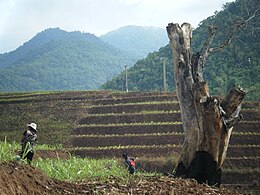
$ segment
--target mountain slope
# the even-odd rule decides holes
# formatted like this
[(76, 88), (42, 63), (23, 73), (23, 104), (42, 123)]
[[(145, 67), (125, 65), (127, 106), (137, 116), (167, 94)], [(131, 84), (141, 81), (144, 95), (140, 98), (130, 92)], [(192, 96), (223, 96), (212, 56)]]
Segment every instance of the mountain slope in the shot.
[[(256, 0), (237, 0), (236, 2), (228, 3), (223, 7), (224, 9), (213, 16), (209, 17), (201, 22), (200, 26), (193, 31), (192, 48), (194, 53), (199, 51), (206, 40), (207, 34), (207, 29), (209, 25), (213, 25), (218, 26), (218, 30), (213, 42), (212, 47), (220, 45), (223, 41), (227, 40), (231, 30), (235, 23), (236, 22), (241, 22), (241, 18), (246, 19), (254, 15), (252, 19), (247, 22), (246, 26), (235, 32), (235, 35), (230, 45), (220, 52), (211, 53), (209, 58), (204, 68), (204, 75), (205, 79), (209, 84), (210, 90), (213, 95), (224, 95), (232, 85), (240, 85), (248, 91), (247, 96), (247, 100), (260, 100), (260, 60), (259, 56), (260, 50), (260, 38), (259, 34), (260, 18), (260, 3)], [(144, 59), (138, 61), (133, 67), (128, 70), (128, 86), (129, 90), (137, 91), (140, 90), (144, 91), (159, 90), (163, 90), (162, 57), (166, 58), (167, 82), (170, 91), (175, 89), (173, 74), (173, 60), (170, 46), (168, 45), (161, 48), (158, 52), (154, 52), (150, 54)], [(122, 80), (124, 80), (124, 72), (123, 72), (109, 81), (102, 86), (103, 89), (122, 89)]]
[(132, 64), (133, 62), (132, 58), (119, 50), (110, 46), (92, 34), (76, 32), (67, 32), (56, 28), (54, 29), (48, 29), (36, 35), (36, 36), (13, 52), (7, 53), (0, 55), (0, 91), (23, 91), (46, 90), (60, 90), (83, 89), (97, 89), (103, 81), (104, 82), (120, 72), (125, 64)]
[(136, 58), (140, 58), (144, 57), (149, 53), (157, 50), (161, 47), (167, 44), (169, 41), (165, 30), (160, 28), (152, 27), (130, 26), (126, 26), (110, 32), (104, 35), (100, 36), (100, 38), (104, 41), (117, 48), (127, 52), (131, 55), (135, 56)]

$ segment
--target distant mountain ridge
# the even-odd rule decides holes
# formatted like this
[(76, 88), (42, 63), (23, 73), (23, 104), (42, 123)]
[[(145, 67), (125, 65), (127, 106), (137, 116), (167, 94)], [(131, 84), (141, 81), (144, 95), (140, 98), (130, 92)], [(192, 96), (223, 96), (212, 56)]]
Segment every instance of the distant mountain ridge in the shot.
[(168, 39), (167, 35), (166, 30), (158, 27), (149, 27), (137, 26), (131, 25), (133, 26), (128, 26), (122, 27), (113, 31), (109, 32), (104, 35), (100, 36), (100, 37), (103, 41), (108, 43), (113, 46), (128, 53), (133, 56), (138, 57), (136, 58), (141, 58), (145, 57), (148, 53), (155, 51), (164, 46), (169, 42)]
[(93, 34), (76, 32), (67, 32), (57, 28), (45, 30), (38, 34), (29, 41), (14, 51), (0, 55), (0, 91), (23, 91), (46, 90), (66, 90), (89, 89), (97, 89), (101, 83), (105, 81), (121, 71), (122, 71), (124, 64), (133, 64), (132, 57), (127, 55), (123, 52), (105, 43)]
[(0, 68), (3, 67), (7, 66), (18, 60), (22, 58), (30, 52), (31, 52), (42, 47), (43, 45), (49, 43), (47, 42), (58, 40), (75, 39), (75, 40), (83, 38), (87, 39), (89, 42), (92, 38), (93, 41), (101, 41), (95, 35), (88, 33), (82, 33), (78, 31), (73, 32), (69, 33), (59, 28), (50, 28), (36, 34), (32, 39), (27, 42), (26, 42), (15, 50), (8, 53), (0, 54)]
[[(87, 33), (82, 33), (78, 31), (71, 32), (67, 32), (58, 28), (50, 28), (38, 33), (31, 39), (15, 50), (4, 54), (0, 54), (0, 91), (27, 91), (50, 90), (89, 90), (98, 89), (100, 85), (114, 76), (123, 71), (125, 65), (132, 66), (140, 57), (161, 47), (163, 44), (159, 37), (160, 37), (163, 30), (151, 27), (145, 27), (129, 26), (111, 32), (99, 38), (93, 34)], [(115, 35), (119, 42), (138, 52), (131, 52), (123, 47), (117, 47), (113, 44), (105, 41), (106, 37), (115, 38)], [(136, 37), (140, 37), (138, 42), (134, 41)], [(146, 33), (146, 39), (143, 37)]]

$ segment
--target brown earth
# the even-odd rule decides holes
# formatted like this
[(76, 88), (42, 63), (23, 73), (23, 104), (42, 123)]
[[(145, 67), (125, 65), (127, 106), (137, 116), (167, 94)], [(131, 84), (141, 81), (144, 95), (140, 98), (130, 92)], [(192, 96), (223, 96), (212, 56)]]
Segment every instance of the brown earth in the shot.
[(184, 136), (183, 135), (173, 134), (165, 134), (159, 135), (161, 134), (147, 135), (142, 135), (136, 134), (138, 135), (130, 136), (120, 136), (116, 135), (112, 136), (88, 136), (90, 137), (85, 136), (79, 137), (75, 137), (72, 141), (72, 146), (79, 147), (96, 147), (115, 146), (119, 146), (117, 145), (126, 146), (139, 146), (140, 144), (148, 146), (155, 145), (163, 145), (175, 143), (176, 145), (180, 145), (182, 144), (184, 140)]
[(89, 115), (81, 119), (80, 118), (79, 124), (108, 124), (133, 123), (142, 123), (161, 122), (172, 122), (174, 118), (174, 122), (179, 121), (177, 122), (181, 122), (181, 117), (180, 113), (176, 112), (178, 113), (152, 113), (148, 114), (144, 113), (139, 114), (141, 113), (136, 114), (136, 113), (131, 114), (129, 113), (125, 114), (111, 115)]
[(96, 126), (78, 127), (72, 131), (72, 135), (85, 135), (90, 134), (94, 135), (105, 134), (116, 134), (120, 135), (129, 134), (144, 134), (148, 132), (152, 134), (153, 133), (166, 133), (170, 132), (183, 133), (183, 129), (182, 124), (158, 124), (154, 123), (152, 129), (150, 125), (138, 124), (133, 125), (129, 124), (125, 124), (114, 126), (116, 125), (104, 125)]
[(8, 163), (4, 163), (0, 165), (0, 184), (1, 194), (15, 195), (20, 194), (92, 194), (162, 194), (210, 194), (214, 195), (219, 194), (223, 195), (238, 194), (242, 194), (237, 191), (229, 188), (213, 188), (203, 184), (197, 184), (197, 182), (193, 180), (175, 179), (168, 177), (149, 177), (131, 176), (130, 182), (127, 184), (116, 178), (112, 178), (108, 181), (104, 182), (94, 181), (96, 180), (89, 181), (85, 181), (78, 183), (74, 183), (52, 179), (47, 177), (42, 171), (28, 165), (23, 164), (19, 164), (16, 162), (10, 162)]
[(42, 158), (43, 159), (54, 159), (58, 158), (63, 159), (63, 160), (71, 158), (70, 157), (70, 153), (65, 150), (38, 150), (35, 152), (34, 159)]
[[(70, 133), (70, 129), (81, 119), (89, 115), (92, 111), (97, 114), (100, 112), (86, 109), (92, 106), (99, 107), (97, 106), (105, 105), (152, 101), (176, 101), (176, 96), (171, 96), (174, 94), (148, 93), (128, 93), (124, 94), (120, 93), (100, 92), (70, 92), (66, 93), (62, 93), (16, 96), (10, 95), (0, 96), (0, 100), (2, 124), (0, 130), (10, 132), (16, 129), (22, 129), (28, 120), (37, 118), (39, 127), (43, 127), (39, 133), (40, 141), (43, 143), (55, 144), (65, 140)], [(174, 179), (167, 177), (133, 177), (131, 184), (124, 184), (116, 178), (111, 178), (110, 182), (86, 181), (78, 184), (55, 180), (49, 178), (41, 171), (27, 165), (21, 165), (13, 162), (0, 165), (0, 194), (93, 194), (98, 191), (101, 194), (171, 194), (240, 194), (230, 189), (213, 189), (204, 185), (198, 185), (195, 181), (187, 180)], [(247, 110), (240, 111), (244, 116), (244, 120), (234, 128), (234, 132), (259, 132), (259, 111), (260, 103), (255, 103), (245, 102), (242, 107)], [(259, 146), (254, 146), (247, 147), (235, 146), (228, 149), (228, 156), (237, 157), (236, 161), (243, 157), (255, 157), (259, 156)], [(154, 154), (160, 154), (164, 153), (166, 156), (179, 151), (180, 148), (156, 148), (131, 148), (127, 151), (133, 154), (142, 156), (152, 153), (152, 157), (158, 157)], [(101, 150), (95, 150), (77, 151), (78, 155), (100, 157), (114, 154), (121, 155), (126, 149), (110, 149), (109, 151)], [(235, 176), (231, 174), (226, 176), (236, 184), (241, 185), (240, 180), (244, 179), (251, 183), (256, 180), (255, 185), (259, 188), (258, 184), (257, 173), (250, 171), (251, 176), (246, 173), (241, 172)], [(65, 159), (69, 158), (69, 154), (65, 151), (53, 151), (49, 152), (36, 150), (35, 158), (58, 158)], [(157, 124), (153, 130), (151, 126), (139, 127), (135, 126), (130, 129), (128, 125), (123, 131), (130, 133), (132, 129), (137, 133), (145, 133), (148, 128), (152, 132), (158, 132), (160, 128), (165, 128), (163, 132), (169, 132), (165, 126), (159, 128)], [(123, 128), (119, 127), (110, 127), (96, 132), (97, 127), (88, 127), (85, 129), (78, 129), (86, 134), (92, 128), (94, 133), (107, 134), (116, 133)], [(259, 160), (258, 158), (253, 161), (243, 163), (251, 167), (250, 162), (255, 167), (259, 168)], [(133, 105), (124, 107), (123, 111), (133, 118), (131, 114)], [(112, 106), (102, 109), (102, 113), (109, 113), (113, 112)], [(150, 110), (158, 110), (159, 108), (154, 105), (144, 106)], [(140, 105), (136, 105), (136, 111), (142, 111)], [(97, 123), (101, 125), (105, 118), (102, 117)], [(15, 133), (13, 133), (10, 139), (14, 139)], [(14, 120), (18, 115), (20, 120)], [(147, 121), (153, 121), (155, 118), (151, 118)], [(60, 126), (65, 123), (69, 125), (66, 126)], [(182, 129), (178, 126), (178, 132)], [(147, 120), (147, 116), (145, 116), (144, 121)], [(246, 194), (250, 194), (248, 189)], [(97, 121), (97, 117), (93, 119)], [(122, 130), (119, 134), (123, 134)], [(108, 118), (111, 123), (111, 118)], [(117, 109), (121, 110), (118, 106)]]

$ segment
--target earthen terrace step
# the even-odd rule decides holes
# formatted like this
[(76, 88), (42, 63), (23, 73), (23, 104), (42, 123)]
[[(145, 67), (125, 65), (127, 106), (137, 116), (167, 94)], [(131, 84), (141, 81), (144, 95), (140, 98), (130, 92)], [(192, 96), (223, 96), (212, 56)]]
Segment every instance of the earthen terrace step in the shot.
[(145, 102), (163, 101), (177, 101), (177, 96), (171, 95), (159, 95), (157, 96), (150, 96), (132, 97), (127, 97), (109, 98), (105, 98), (93, 100), (92, 103), (94, 105), (108, 105), (117, 104), (128, 103)]
[(121, 104), (109, 105), (105, 105), (93, 106), (87, 110), (91, 114), (96, 114), (115, 113), (134, 113), (144, 111), (158, 110), (163, 111), (180, 110), (179, 105), (177, 101), (164, 101), (160, 102), (149, 102), (129, 103)]
[(184, 141), (184, 137), (182, 133), (177, 133), (167, 132), (169, 133), (140, 134), (136, 134), (114, 135), (96, 135), (80, 136), (76, 136), (71, 139), (71, 143), (73, 147), (96, 147), (115, 146), (125, 146), (129, 145), (133, 146), (144, 145), (161, 145), (170, 144), (181, 145)]
[(161, 123), (143, 123), (125, 124), (121, 124), (113, 125), (115, 124), (93, 125), (81, 125), (76, 128), (72, 131), (72, 135), (77, 135), (96, 134), (96, 135), (103, 134), (125, 134), (130, 133), (134, 134), (153, 133), (157, 133), (178, 132), (183, 132), (183, 127), (181, 123), (172, 122), (170, 123), (163, 123), (159, 122)]
[(108, 124), (127, 123), (138, 123), (157, 122), (164, 122), (181, 121), (181, 116), (179, 112), (161, 112), (157, 113), (128, 113), (118, 114), (98, 115), (89, 115), (83, 118), (79, 121), (79, 124)]
[[(114, 146), (137, 145), (141, 144), (142, 145), (156, 145), (171, 144), (180, 145), (184, 143), (184, 133), (171, 132), (159, 133), (154, 133), (146, 132), (148, 133), (138, 134), (110, 134), (98, 135), (94, 134), (84, 135), (79, 135), (71, 136), (71, 141), (72, 147), (95, 147)], [(251, 145), (255, 145), (259, 144), (260, 134), (258, 133), (248, 134), (244, 134), (236, 133), (232, 135), (230, 141), (230, 145), (244, 145), (242, 146)]]
[[(66, 150), (73, 154), (74, 154), (81, 157), (100, 158), (104, 158), (121, 157), (122, 153), (128, 152), (129, 153), (136, 157), (153, 157), (151, 158), (160, 157), (165, 157), (174, 155), (178, 157), (182, 149), (182, 145), (148, 145), (148, 146), (139, 144), (141, 145), (135, 146), (123, 146), (113, 147), (115, 146), (107, 147), (82, 147), (66, 148)], [(260, 145), (250, 146), (252, 145), (243, 146), (245, 145), (235, 146), (234, 146), (230, 145), (227, 152), (227, 157), (253, 157), (260, 156)]]

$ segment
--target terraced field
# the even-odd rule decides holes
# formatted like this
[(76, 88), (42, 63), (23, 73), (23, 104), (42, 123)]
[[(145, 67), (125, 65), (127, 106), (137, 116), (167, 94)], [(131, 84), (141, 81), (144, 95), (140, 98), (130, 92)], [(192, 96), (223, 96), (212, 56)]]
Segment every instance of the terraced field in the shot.
[[(120, 158), (122, 153), (127, 152), (136, 158), (137, 165), (142, 169), (149, 171), (167, 172), (171, 172), (182, 148), (182, 144), (184, 136), (179, 108), (175, 94), (154, 92), (148, 93), (124, 93), (101, 91), (80, 91), (76, 92), (52, 92), (34, 93), (0, 94), (0, 137), (2, 140), (6, 136), (9, 141), (15, 140), (19, 141), (21, 133), (25, 126), (28, 122), (35, 121), (39, 126), (39, 143), (53, 144), (66, 143), (66, 149), (75, 154), (83, 157), (87, 156), (97, 158)], [(259, 167), (260, 151), (260, 103), (245, 102), (242, 108), (242, 112), (244, 119), (234, 128), (229, 149), (227, 153), (227, 158), (224, 165), (223, 182), (230, 184), (238, 183), (243, 184), (255, 183), (259, 186), (260, 171)]]
[[(127, 152), (137, 158), (137, 164), (143, 169), (150, 171), (158, 170), (158, 166), (148, 166), (150, 159), (154, 164), (159, 163), (163, 160), (171, 159), (172, 166), (168, 166), (168, 170), (162, 170), (171, 172), (182, 148), (184, 137), (181, 121), (181, 117), (176, 95), (169, 93), (164, 94), (142, 93), (129, 93), (94, 100), (89, 108), (86, 115), (79, 120), (78, 125), (72, 132), (68, 150), (82, 157), (105, 158), (109, 157), (120, 158), (122, 153)], [(227, 159), (224, 166), (223, 183), (239, 183), (235, 178), (246, 184), (250, 182), (257, 181), (260, 175), (259, 165), (260, 153), (260, 104), (247, 102), (243, 104), (242, 112), (244, 119), (234, 128), (227, 155)]]

